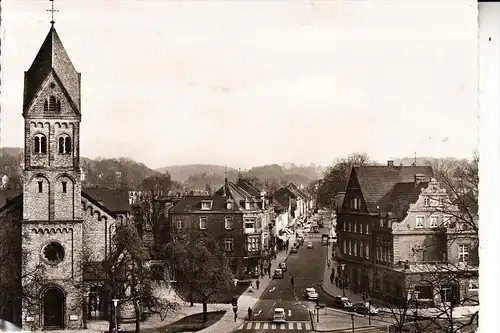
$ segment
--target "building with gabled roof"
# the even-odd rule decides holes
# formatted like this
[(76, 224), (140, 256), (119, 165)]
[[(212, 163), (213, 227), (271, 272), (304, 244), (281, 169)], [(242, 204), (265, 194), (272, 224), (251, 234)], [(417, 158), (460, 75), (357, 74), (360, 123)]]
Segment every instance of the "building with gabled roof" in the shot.
[(117, 225), (127, 222), (130, 210), (127, 191), (104, 189), (82, 189), (80, 159), (81, 87), (81, 76), (72, 63), (52, 22), (50, 29), (31, 66), (24, 74), (24, 86), (23, 109), (25, 146), (22, 181), (24, 186), (21, 191), (0, 191), (0, 256), (7, 258), (0, 261), (0, 287), (9, 292), (1, 293), (2, 318), (21, 326), (23, 330), (81, 328), (92, 315), (84, 304), (100, 304), (95, 312), (100, 316), (108, 314), (109, 300), (97, 281), (87, 279), (86, 267), (97, 266), (107, 258), (113, 250), (112, 241)]

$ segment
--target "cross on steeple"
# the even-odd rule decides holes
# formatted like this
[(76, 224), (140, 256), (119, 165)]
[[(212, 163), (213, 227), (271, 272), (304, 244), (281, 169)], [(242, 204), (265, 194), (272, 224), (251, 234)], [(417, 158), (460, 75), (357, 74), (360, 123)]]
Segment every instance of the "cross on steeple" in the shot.
[(54, 19), (54, 14), (55, 12), (59, 12), (59, 10), (54, 9), (54, 0), (50, 0), (52, 4), (51, 9), (45, 11), (50, 12), (51, 12), (52, 18), (52, 20), (50, 22), (53, 26), (55, 22)]

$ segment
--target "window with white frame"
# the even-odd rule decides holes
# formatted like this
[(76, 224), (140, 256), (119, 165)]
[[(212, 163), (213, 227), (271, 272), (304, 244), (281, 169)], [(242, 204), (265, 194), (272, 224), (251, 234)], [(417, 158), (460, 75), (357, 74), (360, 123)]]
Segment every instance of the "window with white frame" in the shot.
[(256, 219), (254, 218), (245, 218), (244, 222), (245, 226), (245, 229), (254, 229), (256, 226)]
[(232, 229), (233, 227), (233, 217), (225, 217), (225, 229)]
[(184, 227), (183, 222), (184, 221), (180, 218), (179, 217), (176, 221), (177, 230), (178, 229), (182, 229)]
[(365, 232), (367, 234), (369, 234), (369, 223), (366, 223), (366, 227)]
[(382, 219), (380, 219), (380, 227), (383, 227), (384, 225), (384, 220)]
[(364, 243), (363, 241), (360, 241), (360, 257), (364, 258), (365, 254)]
[(452, 216), (450, 215), (444, 215), (443, 218), (443, 225), (447, 227), (452, 223)]
[(438, 227), (438, 216), (430, 216), (430, 226), (431, 228), (435, 228)]
[(378, 246), (376, 248), (376, 256), (377, 260), (381, 260), (381, 248), (382, 247)]
[(225, 251), (233, 251), (234, 245), (234, 240), (231, 238), (226, 238), (224, 241), (224, 247)]
[(347, 231), (350, 232), (351, 232), (351, 223), (353, 222), (349, 221), (346, 221), (347, 225)]
[(253, 252), (260, 250), (259, 249), (259, 238), (255, 237), (250, 237), (252, 238), (248, 238), (248, 242), (247, 247), (248, 251)]
[(246, 210), (250, 210), (251, 208), (251, 203), (249, 201), (245, 201), (245, 208)]
[(369, 259), (370, 257), (370, 243), (367, 243), (365, 247), (365, 255), (366, 259)]
[(423, 216), (417, 216), (416, 219), (416, 228), (424, 228), (425, 224), (424, 221), (425, 223), (425, 217)]
[(348, 241), (348, 254), (351, 255), (352, 255), (352, 244), (350, 238)]
[(210, 210), (212, 206), (212, 201), (202, 201), (201, 205), (201, 209), (204, 210)]
[(207, 217), (200, 217), (199, 220), (199, 228), (203, 230), (206, 229), (207, 229)]
[(354, 221), (353, 230), (354, 233), (357, 233), (357, 225), (358, 225), (357, 221)]
[(458, 259), (459, 263), (469, 264), (469, 245), (465, 244), (459, 244), (458, 247), (458, 254), (459, 258)]
[(347, 248), (346, 241), (344, 238), (343, 243), (343, 252), (342, 250), (343, 254), (345, 254), (347, 253)]
[(354, 256), (357, 256), (358, 254), (358, 250), (357, 252), (358, 248), (358, 243), (356, 239), (354, 242), (354, 248), (353, 252)]
[(430, 206), (430, 199), (427, 197), (425, 197), (424, 200), (424, 207), (426, 207)]
[(444, 199), (442, 196), (438, 198), (438, 206), (441, 207), (443, 206), (443, 199)]

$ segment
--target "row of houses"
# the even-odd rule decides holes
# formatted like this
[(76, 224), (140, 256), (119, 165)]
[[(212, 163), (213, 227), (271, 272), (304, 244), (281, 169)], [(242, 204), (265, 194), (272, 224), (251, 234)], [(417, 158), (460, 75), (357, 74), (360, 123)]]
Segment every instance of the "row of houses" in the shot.
[[(212, 235), (226, 252), (233, 272), (239, 278), (247, 276), (251, 271), (255, 271), (267, 264), (272, 256), (283, 247), (292, 232), (289, 228), (298, 221), (305, 219), (313, 210), (315, 203), (312, 196), (294, 183), (290, 183), (273, 193), (269, 193), (257, 187), (249, 180), (239, 177), (236, 182), (231, 182), (226, 178), (223, 186), (211, 194), (197, 195), (188, 194), (165, 197), (156, 200), (161, 204), (163, 213), (159, 221), (162, 243), (172, 241), (178, 233), (204, 232)], [(133, 206), (136, 202), (137, 198), (145, 194), (131, 191), (130, 197)]]
[[(458, 203), (451, 198), (447, 190), (434, 176), (432, 168), (427, 166), (395, 166), (390, 160), (386, 166), (365, 166), (352, 168), (348, 184), (345, 192), (336, 197), (337, 222), (336, 229), (338, 235), (335, 274), (340, 284), (361, 292), (366, 292), (376, 298), (385, 299), (389, 296), (400, 299), (407, 299), (409, 295), (420, 302), (457, 302), (465, 300), (477, 300), (479, 259), (478, 254), (477, 207), (470, 207), (469, 214), (465, 219)], [(474, 196), (478, 194), (471, 191), (459, 195), (466, 196)]]

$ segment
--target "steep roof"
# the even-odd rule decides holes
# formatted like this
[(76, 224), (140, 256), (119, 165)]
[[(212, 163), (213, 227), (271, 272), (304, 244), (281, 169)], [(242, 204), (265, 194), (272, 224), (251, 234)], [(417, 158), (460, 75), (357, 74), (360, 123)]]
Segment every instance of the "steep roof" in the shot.
[(80, 93), (80, 73), (77, 72), (70, 59), (53, 25), (52, 25), (33, 62), (29, 70), (25, 72), (24, 110), (25, 112), (35, 97), (43, 82), (52, 70), (62, 84), (69, 96), (73, 104), (79, 112), (81, 100)]
[(400, 218), (400, 219), (405, 217), (407, 212), (410, 207), (410, 203), (415, 203), (418, 199), (422, 189), (428, 186), (429, 182), (422, 182), (417, 185), (413, 182), (402, 182), (394, 185), (392, 189), (378, 201), (377, 205), (379, 206), (381, 211), (390, 212), (392, 213), (394, 217)]
[(300, 197), (304, 199), (309, 199), (309, 195), (300, 189), (295, 183), (291, 182), (290, 182), (287, 187), (288, 188), (298, 197)]
[(385, 196), (390, 192), (397, 183), (409, 183), (414, 182), (415, 175), (419, 175), (426, 179), (430, 179), (433, 175), (432, 167), (428, 166), (363, 166), (359, 167), (353, 167), (353, 171), (360, 186), (365, 201), (369, 207), (377, 204)]
[(236, 184), (236, 186), (244, 190), (249, 194), (255, 197), (260, 197), (261, 193), (261, 190), (260, 190), (249, 181), (241, 178), (239, 178)]
[(233, 209), (229, 210), (226, 205), (226, 198), (223, 197), (217, 194), (218, 195), (206, 196), (186, 196), (178, 202), (170, 209), (169, 213), (177, 214), (188, 213), (195, 211), (202, 211), (201, 206), (203, 201), (212, 201), (212, 206), (210, 210), (205, 210), (208, 212), (216, 212), (235, 213), (240, 212), (235, 204), (233, 207)]
[(86, 194), (97, 202), (101, 203), (105, 208), (114, 213), (125, 213), (130, 211), (130, 207), (128, 190), (120, 189), (98, 188), (84, 188), (81, 195)]
[(22, 190), (20, 189), (12, 189), (10, 190), (0, 190), (0, 207), (1, 207), (5, 206), (8, 202), (16, 198), (17, 197), (22, 194)]

